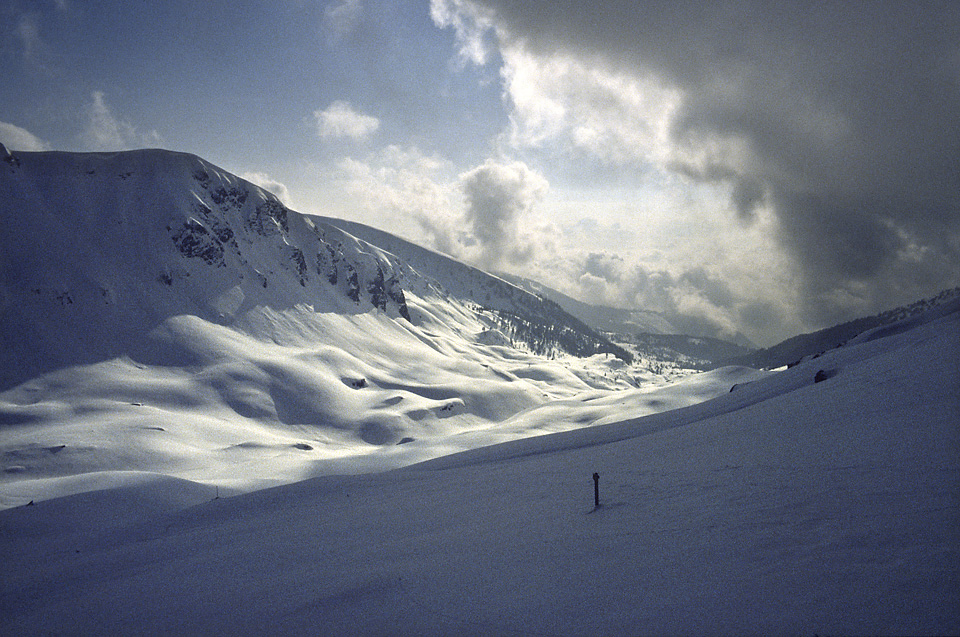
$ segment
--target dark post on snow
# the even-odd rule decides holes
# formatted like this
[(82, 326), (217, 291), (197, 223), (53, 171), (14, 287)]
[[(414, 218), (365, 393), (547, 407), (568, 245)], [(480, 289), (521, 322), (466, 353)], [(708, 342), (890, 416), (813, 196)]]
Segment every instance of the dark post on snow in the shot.
[(599, 473), (594, 472), (593, 477), (594, 485), (595, 507), (600, 507), (599, 492), (599, 481), (600, 477)]

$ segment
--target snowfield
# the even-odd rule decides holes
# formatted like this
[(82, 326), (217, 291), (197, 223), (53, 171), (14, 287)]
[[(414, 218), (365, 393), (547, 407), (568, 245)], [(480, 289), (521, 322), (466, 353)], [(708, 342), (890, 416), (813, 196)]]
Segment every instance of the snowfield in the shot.
[[(956, 634), (960, 629), (960, 431), (960, 305), (953, 303), (906, 325), (887, 327), (790, 369), (757, 377), (714, 399), (646, 416), (635, 399), (618, 419), (619, 404), (602, 400), (588, 409), (560, 400), (554, 412), (576, 422), (579, 413), (604, 424), (477, 448), (391, 471), (314, 478), (231, 497), (199, 482), (150, 473), (86, 475), (102, 489), (0, 511), (0, 628), (4, 634), (416, 634), (420, 635), (815, 634)], [(591, 474), (600, 472), (601, 507), (594, 509)]]
[[(232, 494), (317, 476), (390, 469), (474, 446), (587, 425), (606, 414), (593, 408), (611, 390), (632, 390), (615, 400), (635, 413), (650, 413), (724, 393), (731, 381), (720, 376), (701, 383), (702, 388), (653, 398), (645, 393), (692, 372), (614, 357), (618, 349), (554, 306), (492, 275), (382, 233), (372, 235), (410, 260), (355, 237), (330, 221), (289, 211), (273, 195), (195, 156), (158, 150), (111, 153), (10, 153), (0, 148), (0, 336), (0, 509), (89, 490), (91, 474), (103, 472), (120, 481), (125, 472), (150, 472), (200, 482)], [(576, 401), (576, 414), (558, 416), (552, 402)], [(579, 357), (564, 353), (564, 344), (578, 348)]]
[(0, 451), (3, 463), (0, 479), (0, 509), (88, 490), (90, 473), (127, 471), (152, 472), (205, 483), (231, 494), (328, 474), (380, 471), (473, 447), (584, 426), (627, 415), (653, 413), (698, 402), (727, 392), (732, 384), (764, 374), (742, 367), (691, 377), (677, 385), (649, 376), (602, 354), (586, 360), (568, 356), (550, 360), (512, 348), (472, 343), (462, 334), (483, 327), (467, 318), (439, 314), (445, 306), (424, 304), (407, 295), (413, 315), (432, 313), (416, 327), (377, 313), (348, 315), (297, 308), (278, 313), (262, 307), (245, 314), (242, 325), (227, 328), (189, 315), (168, 319), (152, 336), (163, 360), (147, 364), (127, 356), (47, 373), (0, 394)]
[[(775, 372), (734, 365), (703, 373), (632, 356), (550, 302), (486, 273), (378, 231), (289, 211), (274, 196), (194, 156), (151, 150), (101, 154), (11, 153), (0, 151), (0, 635), (228, 634), (306, 635), (959, 634), (960, 617), (960, 298), (866, 332), (838, 348)], [(593, 473), (599, 473), (600, 507), (594, 507)]]

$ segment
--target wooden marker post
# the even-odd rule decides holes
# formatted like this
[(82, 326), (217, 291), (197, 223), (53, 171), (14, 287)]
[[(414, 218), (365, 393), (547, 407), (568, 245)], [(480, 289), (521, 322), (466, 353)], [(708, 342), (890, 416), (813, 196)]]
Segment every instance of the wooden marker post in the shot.
[(595, 507), (600, 507), (599, 494), (599, 480), (600, 478), (599, 473), (594, 472), (593, 476), (594, 484)]

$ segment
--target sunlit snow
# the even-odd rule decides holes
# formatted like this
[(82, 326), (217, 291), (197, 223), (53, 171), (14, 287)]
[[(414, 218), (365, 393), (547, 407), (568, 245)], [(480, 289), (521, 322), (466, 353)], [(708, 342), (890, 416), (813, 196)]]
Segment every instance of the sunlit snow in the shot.
[[(53, 239), (46, 257), (31, 254), (39, 240), (25, 233), (22, 256), (34, 269), (4, 279), (3, 307), (17, 306), (22, 322), (4, 313), (5, 364), (0, 413), (0, 634), (414, 634), (418, 635), (853, 634), (957, 634), (960, 622), (960, 301), (952, 300), (921, 315), (867, 332), (834, 350), (777, 372), (730, 366), (699, 374), (674, 370), (662, 375), (604, 353), (582, 358), (552, 352), (543, 356), (516, 345), (468, 298), (451, 293), (445, 284), (333, 227), (343, 260), (404, 275), (407, 321), (396, 304), (381, 309), (344, 299), (341, 288), (305, 276), (276, 258), (319, 236), (291, 212), (289, 226), (214, 269), (161, 252), (137, 254), (132, 273), (110, 269), (112, 256), (98, 252), (92, 269), (78, 259), (87, 249), (107, 249), (117, 235), (79, 224), (72, 238)], [(106, 206), (103, 191), (86, 191), (87, 203), (70, 200), (67, 186), (32, 183), (17, 175), (5, 183), (7, 197), (35, 192), (81, 218), (86, 205)], [(192, 297), (133, 295), (135, 289), (178, 289), (152, 276), (165, 261)], [(117, 191), (134, 199), (157, 165), (147, 153)], [(30, 340), (39, 333), (83, 344), (75, 351)], [(64, 210), (50, 204), (37, 213), (49, 227)], [(144, 299), (140, 308), (117, 310), (116, 298)], [(265, 288), (257, 276), (273, 268), (273, 280), (287, 282)], [(62, 162), (104, 162), (104, 157), (64, 156)], [(229, 209), (240, 220), (254, 208), (248, 203)], [(599, 473), (600, 507), (594, 507), (593, 473)], [(161, 223), (156, 246), (173, 246)], [(118, 215), (118, 233), (136, 220)]]

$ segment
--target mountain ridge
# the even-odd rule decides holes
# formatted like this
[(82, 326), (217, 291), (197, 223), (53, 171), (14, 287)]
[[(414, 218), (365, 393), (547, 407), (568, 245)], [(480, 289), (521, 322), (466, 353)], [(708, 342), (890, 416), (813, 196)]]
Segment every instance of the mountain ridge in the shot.
[[(166, 317), (184, 313), (225, 324), (255, 306), (292, 307), (304, 302), (320, 311), (352, 312), (378, 310), (397, 318), (413, 321), (403, 291), (411, 286), (419, 293), (470, 300), (472, 290), (445, 289), (430, 272), (420, 273), (390, 252), (349, 234), (344, 223), (299, 214), (285, 207), (274, 195), (193, 155), (155, 149), (110, 153), (4, 152), (0, 175), (0, 196), (11, 211), (0, 220), (0, 230), (6, 238), (0, 282), (0, 331), (16, 336), (0, 357), (4, 388), (42, 369), (105, 358), (129, 349), (145, 328), (159, 325)], [(628, 354), (554, 306), (488, 274), (450, 260), (441, 264), (486, 289), (486, 299), (475, 306), (501, 313), (493, 322), (507, 323), (516, 332), (514, 340), (532, 348), (568, 350), (577, 355), (608, 352), (625, 358)]]
[[(597, 328), (552, 299), (525, 288), (502, 274), (495, 274), (476, 269), (442, 253), (422, 247), (383, 230), (355, 222), (316, 215), (316, 218), (380, 246), (421, 270), (429, 272), (447, 291), (467, 287), (466, 297), (476, 300), (478, 308), (493, 313), (500, 329), (521, 340), (535, 352), (547, 354), (551, 348), (546, 343), (551, 340), (547, 335), (554, 331), (553, 338), (569, 353), (576, 355), (590, 355), (596, 353), (612, 354), (629, 364), (633, 357), (626, 349), (604, 337)], [(539, 325), (531, 325), (527, 317), (532, 316), (539, 320)], [(522, 336), (525, 331), (533, 331), (533, 338)], [(599, 342), (599, 347), (589, 342), (594, 339)]]
[(718, 362), (716, 366), (733, 365), (745, 365), (761, 369), (771, 369), (784, 366), (791, 366), (808, 357), (817, 356), (827, 351), (840, 347), (868, 331), (920, 315), (929, 310), (952, 302), (960, 297), (960, 287), (943, 290), (934, 296), (919, 300), (911, 304), (889, 309), (872, 316), (862, 317), (833, 326), (812, 332), (794, 336), (768, 348), (763, 348), (747, 354), (723, 359)]

